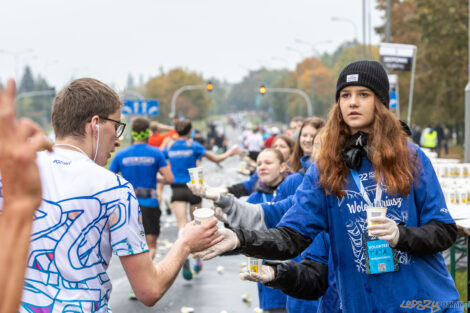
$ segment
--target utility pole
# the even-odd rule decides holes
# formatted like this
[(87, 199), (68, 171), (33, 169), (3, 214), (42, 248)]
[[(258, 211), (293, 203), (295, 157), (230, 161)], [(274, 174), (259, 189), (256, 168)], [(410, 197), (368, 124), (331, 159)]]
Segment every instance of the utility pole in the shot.
[(366, 59), (366, 0), (363, 0), (363, 10), (362, 14), (363, 22), (362, 20), (363, 32), (363, 44), (362, 49), (363, 55), (363, 59)]
[(385, 41), (388, 43), (390, 43), (391, 37), (391, 0), (387, 0), (387, 5), (386, 14), (387, 18), (386, 27), (386, 37)]

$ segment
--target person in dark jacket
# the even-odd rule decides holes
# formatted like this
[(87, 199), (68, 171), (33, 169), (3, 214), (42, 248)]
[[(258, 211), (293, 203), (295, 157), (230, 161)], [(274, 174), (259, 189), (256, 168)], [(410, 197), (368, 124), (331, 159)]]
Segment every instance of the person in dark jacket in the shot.
[[(409, 143), (397, 117), (389, 111), (389, 86), (387, 74), (379, 62), (371, 61), (356, 61), (345, 67), (338, 78), (336, 92), (336, 101), (324, 130), (324, 144), (314, 164), (310, 167), (295, 194), (292, 207), (288, 210), (276, 228), (262, 231), (220, 229), (226, 238), (222, 242), (196, 255), (208, 259), (237, 247), (244, 254), (257, 258), (280, 259), (290, 258), (302, 251), (323, 231), (329, 232), (334, 271), (344, 312), (420, 312), (415, 304), (430, 300), (439, 303), (458, 302), (459, 294), (439, 252), (449, 248), (456, 239), (457, 228), (447, 209), (439, 183), (430, 161), (418, 146)], [(367, 216), (373, 206), (386, 208), (386, 215), (377, 217)], [(441, 307), (442, 312), (463, 312), (463, 308), (451, 308)]]

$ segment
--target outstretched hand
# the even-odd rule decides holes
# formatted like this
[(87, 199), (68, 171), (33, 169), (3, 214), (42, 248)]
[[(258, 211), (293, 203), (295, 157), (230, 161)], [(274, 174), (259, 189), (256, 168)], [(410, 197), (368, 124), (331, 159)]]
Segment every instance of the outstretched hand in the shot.
[(179, 239), (183, 241), (188, 248), (191, 253), (197, 252), (202, 250), (207, 249), (216, 244), (217, 244), (224, 239), (218, 232), (217, 223), (217, 219), (213, 217), (213, 219), (205, 223), (201, 224), (197, 224), (193, 221), (189, 223), (185, 226), (181, 236)]
[(221, 189), (223, 188), (216, 188), (205, 185), (201, 185), (197, 184), (187, 183), (188, 188), (189, 188), (194, 195), (208, 199), (213, 201), (218, 202), (220, 198), (220, 195), (224, 193), (225, 190)]
[(16, 119), (15, 100), (16, 88), (14, 80), (10, 79), (4, 89), (0, 89), (0, 169), (2, 184), (3, 208), (7, 209), (13, 204), (16, 208), (20, 207), (28, 213), (34, 214), (35, 209), (39, 206), (42, 200), (42, 195), (41, 182), (38, 168), (36, 162), (36, 151), (47, 150), (52, 151), (52, 145), (47, 139), (40, 127), (30, 119)]
[(233, 231), (226, 228), (221, 228), (223, 229), (219, 229), (219, 235), (223, 236), (222, 241), (200, 252), (194, 254), (194, 258), (201, 258), (204, 260), (209, 260), (224, 253), (235, 249), (239, 246), (240, 242), (237, 236)]
[(251, 273), (245, 272), (240, 274), (240, 279), (255, 282), (262, 283), (264, 284), (270, 282), (275, 279), (275, 274), (274, 270), (271, 266), (263, 265), (261, 267), (261, 271), (258, 273)]

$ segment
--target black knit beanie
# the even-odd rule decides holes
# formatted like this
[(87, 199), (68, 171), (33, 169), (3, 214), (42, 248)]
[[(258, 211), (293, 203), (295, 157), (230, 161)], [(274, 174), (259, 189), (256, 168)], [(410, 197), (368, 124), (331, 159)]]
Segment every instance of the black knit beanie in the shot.
[(360, 60), (348, 64), (341, 72), (337, 81), (336, 94), (336, 102), (338, 102), (340, 91), (347, 86), (364, 86), (372, 90), (381, 102), (388, 108), (390, 100), (389, 95), (389, 82), (387, 73), (379, 62), (366, 60)]

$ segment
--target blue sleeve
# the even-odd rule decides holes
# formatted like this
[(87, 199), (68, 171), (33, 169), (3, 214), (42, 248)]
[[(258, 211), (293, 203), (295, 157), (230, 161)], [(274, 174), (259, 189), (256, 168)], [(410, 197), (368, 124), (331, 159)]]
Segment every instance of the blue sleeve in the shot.
[(117, 152), (111, 163), (109, 167), (109, 171), (110, 170), (115, 173), (121, 172), (120, 171), (121, 155), (118, 153)]
[(159, 169), (163, 167), (167, 166), (167, 162), (166, 162), (164, 154), (162, 153), (160, 149), (156, 148), (156, 152), (157, 166)]
[(312, 260), (328, 265), (329, 257), (330, 244), (329, 243), (329, 235), (322, 231), (315, 239), (312, 243), (302, 254), (302, 258)]
[(164, 156), (165, 159), (168, 159), (169, 158), (168, 153), (168, 145), (167, 145), (162, 152)]
[(293, 205), (286, 213), (278, 225), (278, 227), (288, 227), (293, 229), (303, 235), (314, 239), (320, 231), (328, 231), (328, 210), (326, 197), (321, 188), (318, 177), (318, 170), (315, 164), (312, 164), (305, 175), (301, 184), (293, 197)]
[(293, 195), (287, 198), (276, 202), (269, 202), (261, 204), (264, 212), (265, 218), (265, 223), (268, 229), (276, 227), (281, 220), (285, 213), (289, 210), (292, 205)]
[(203, 157), (206, 151), (206, 150), (199, 142), (193, 141), (192, 145), (195, 157), (199, 160)]
[(424, 153), (418, 147), (414, 147), (417, 151), (420, 164), (418, 164), (418, 176), (414, 183), (413, 190), (416, 206), (419, 216), (418, 226), (422, 226), (425, 225), (431, 221), (436, 221), (448, 224), (455, 223), (448, 210), (444, 198), (443, 193), (433, 167), (430, 161)]
[(285, 178), (283, 182), (281, 183), (277, 189), (276, 197), (274, 198), (273, 202), (279, 201), (288, 197), (289, 196), (293, 195), (298, 187), (301, 183), (303, 179), (303, 175), (299, 173), (294, 173)]
[(256, 172), (252, 175), (250, 177), (248, 180), (242, 183), (246, 190), (250, 193), (254, 191), (257, 181), (258, 183), (259, 178), (257, 172), (255, 171)]

